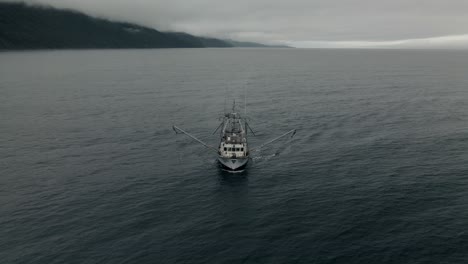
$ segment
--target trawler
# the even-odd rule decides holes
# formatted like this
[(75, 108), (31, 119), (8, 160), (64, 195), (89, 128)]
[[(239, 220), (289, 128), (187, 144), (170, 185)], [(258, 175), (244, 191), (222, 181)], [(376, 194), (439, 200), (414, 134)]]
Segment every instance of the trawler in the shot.
[(235, 101), (234, 103), (232, 112), (224, 114), (222, 121), (213, 133), (214, 135), (221, 127), (220, 134), (220, 142), (218, 148), (213, 147), (202, 141), (191, 134), (176, 126), (173, 126), (173, 130), (177, 133), (183, 133), (209, 149), (216, 151), (218, 155), (217, 159), (222, 168), (229, 171), (242, 171), (246, 166), (250, 158), (250, 153), (260, 149), (271, 143), (272, 143), (288, 135), (294, 136), (297, 130), (293, 129), (263, 144), (256, 148), (249, 149), (247, 138), (248, 130), (255, 136), (255, 134), (248, 124), (247, 119), (235, 111)]

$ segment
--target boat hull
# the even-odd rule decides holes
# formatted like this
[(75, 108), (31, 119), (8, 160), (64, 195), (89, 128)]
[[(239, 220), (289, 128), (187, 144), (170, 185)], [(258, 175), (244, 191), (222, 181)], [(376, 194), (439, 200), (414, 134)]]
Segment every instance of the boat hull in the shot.
[(247, 158), (231, 158), (221, 157), (222, 156), (218, 157), (218, 161), (222, 167), (228, 170), (235, 171), (241, 170), (245, 168), (247, 164), (249, 159)]

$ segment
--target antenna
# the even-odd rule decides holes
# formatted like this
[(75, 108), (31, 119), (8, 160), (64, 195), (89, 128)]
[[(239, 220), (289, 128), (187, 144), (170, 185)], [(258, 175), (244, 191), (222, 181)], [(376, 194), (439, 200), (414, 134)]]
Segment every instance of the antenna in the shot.
[(227, 113), (227, 98), (229, 93), (229, 89), (228, 85), (225, 85), (224, 88), (225, 88), (224, 103), (224, 117)]
[[(247, 117), (246, 100), (246, 84), (244, 84), (244, 118), (246, 134), (247, 136), (248, 128)], [(252, 130), (250, 131), (253, 133), (254, 137), (255, 135)]]
[(248, 116), (247, 115), (246, 102), (246, 85), (244, 85), (244, 117)]
[(226, 103), (227, 99), (225, 95), (224, 106), (224, 115), (226, 115), (226, 107), (227, 101)]

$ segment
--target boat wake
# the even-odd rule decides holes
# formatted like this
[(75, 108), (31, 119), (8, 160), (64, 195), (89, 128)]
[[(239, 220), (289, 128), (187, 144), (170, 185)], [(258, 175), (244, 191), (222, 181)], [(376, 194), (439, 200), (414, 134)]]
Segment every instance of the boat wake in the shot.
[(253, 162), (260, 161), (265, 161), (270, 160), (270, 159), (279, 155), (278, 153), (273, 153), (275, 154), (265, 155), (258, 155), (254, 157), (251, 158)]

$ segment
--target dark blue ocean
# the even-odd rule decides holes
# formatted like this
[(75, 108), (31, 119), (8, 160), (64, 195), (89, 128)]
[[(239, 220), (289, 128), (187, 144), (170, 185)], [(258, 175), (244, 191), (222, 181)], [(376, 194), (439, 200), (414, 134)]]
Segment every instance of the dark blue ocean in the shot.
[[(468, 51), (247, 49), (169, 49), (165, 50), (113, 50), (6, 52), (0, 53), (0, 263), (314, 263), (468, 263)], [(184, 136), (175, 134), (171, 125), (177, 125), (213, 145), (217, 144), (219, 135), (212, 135), (227, 104), (229, 109), (234, 98), (243, 112), (244, 90), (247, 97), (247, 115), (257, 136), (248, 138), (252, 148), (291, 129), (298, 129), (295, 138), (282, 140), (255, 154), (245, 172), (233, 174), (220, 170), (215, 161), (216, 155)]]

